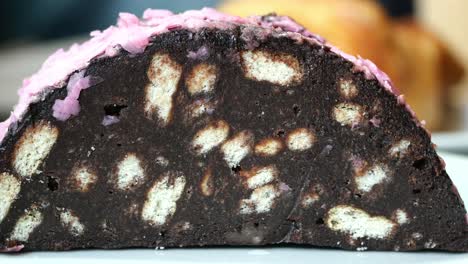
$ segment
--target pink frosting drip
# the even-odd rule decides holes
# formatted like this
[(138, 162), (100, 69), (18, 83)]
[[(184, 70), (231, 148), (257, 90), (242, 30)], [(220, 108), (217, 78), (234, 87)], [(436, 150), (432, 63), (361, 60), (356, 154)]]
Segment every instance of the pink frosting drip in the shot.
[[(363, 71), (368, 78), (375, 78), (387, 89), (395, 94), (398, 94), (387, 75), (381, 71), (370, 61), (349, 55), (326, 43), (324, 39), (306, 30), (288, 17), (270, 17), (263, 19), (259, 15), (245, 18), (224, 14), (210, 8), (204, 8), (200, 10), (193, 10), (178, 14), (165, 10), (155, 10), (149, 9), (144, 12), (142, 20), (130, 13), (120, 13), (118, 21), (116, 26), (112, 26), (102, 31), (91, 31), (91, 39), (81, 44), (74, 44), (67, 51), (60, 49), (50, 56), (44, 63), (38, 72), (23, 81), (23, 85), (19, 90), (19, 101), (8, 119), (0, 124), (0, 141), (2, 141), (9, 127), (21, 120), (29, 105), (44, 98), (44, 94), (53, 89), (63, 87), (67, 79), (73, 72), (80, 71), (86, 68), (93, 58), (112, 57), (116, 55), (123, 49), (132, 54), (141, 53), (150, 42), (151, 37), (168, 31), (182, 28), (194, 31), (206, 27), (228, 29), (241, 25), (250, 28), (257, 28), (249, 32), (263, 36), (271, 34), (284, 35), (299, 41), (308, 41), (320, 45), (329, 47), (333, 52), (356, 64), (356, 70)], [(54, 106), (54, 115), (60, 120), (65, 120), (79, 112), (79, 105), (76, 101), (81, 90), (86, 88), (86, 76), (85, 80), (79, 81), (74, 89), (69, 90), (70, 95), (62, 101), (58, 101)]]
[(85, 70), (79, 72), (72, 75), (69, 80), (67, 86), (67, 96), (63, 99), (57, 99), (53, 106), (53, 116), (57, 119), (61, 121), (65, 121), (72, 116), (77, 116), (80, 110), (80, 107), (78, 99), (81, 91), (90, 87), (96, 84), (102, 80), (98, 78), (94, 78), (90, 76), (84, 77)]
[(374, 116), (375, 117), (372, 117), (369, 121), (373, 126), (378, 127), (380, 126), (381, 122), (382, 121), (378, 118)]
[(24, 247), (24, 245), (17, 245), (17, 246), (5, 248), (0, 249), (0, 253), (7, 253), (20, 252)]
[(109, 126), (116, 123), (120, 122), (120, 120), (117, 116), (105, 115), (101, 123), (101, 124), (105, 126)]
[(290, 187), (290, 186), (283, 182), (280, 182), (279, 186), (279, 190), (283, 192), (288, 192), (292, 190)]

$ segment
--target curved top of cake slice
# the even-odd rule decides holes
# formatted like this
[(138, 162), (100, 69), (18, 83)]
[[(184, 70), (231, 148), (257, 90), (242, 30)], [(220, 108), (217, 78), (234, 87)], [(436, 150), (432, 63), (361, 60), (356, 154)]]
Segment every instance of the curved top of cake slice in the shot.
[[(59, 49), (46, 60), (39, 71), (30, 77), (24, 80), (19, 92), (19, 101), (8, 119), (0, 124), (0, 142), (2, 141), (10, 126), (15, 124), (21, 119), (31, 103), (39, 101), (52, 89), (63, 87), (70, 75), (87, 67), (94, 58), (113, 57), (123, 50), (135, 54), (143, 52), (153, 36), (173, 30), (185, 29), (193, 31), (205, 28), (233, 29), (238, 26), (242, 26), (242, 36), (246, 42), (250, 42), (252, 50), (257, 44), (255, 39), (260, 39), (270, 36), (287, 36), (299, 42), (307, 41), (327, 47), (333, 52), (354, 63), (355, 70), (364, 72), (367, 79), (375, 78), (387, 89), (398, 96), (398, 91), (385, 73), (378, 69), (376, 65), (369, 60), (347, 54), (326, 42), (323, 38), (308, 31), (289, 17), (281, 16), (253, 16), (244, 18), (225, 14), (210, 8), (204, 8), (200, 10), (193, 10), (178, 14), (174, 14), (167, 10), (148, 9), (144, 12), (142, 20), (130, 13), (120, 13), (116, 26), (112, 26), (102, 31), (97, 30), (90, 33), (91, 39), (81, 44), (75, 44), (67, 50)], [(100, 80), (76, 75), (67, 86), (73, 95), (53, 109), (59, 112), (53, 115), (60, 120), (65, 120), (71, 115), (76, 115), (79, 111), (79, 105), (76, 100), (81, 90), (91, 86)], [(203, 49), (196, 53), (192, 56), (202, 56)], [(399, 95), (399, 101), (404, 104), (403, 96)], [(407, 106), (408, 110), (414, 115), (413, 111)]]

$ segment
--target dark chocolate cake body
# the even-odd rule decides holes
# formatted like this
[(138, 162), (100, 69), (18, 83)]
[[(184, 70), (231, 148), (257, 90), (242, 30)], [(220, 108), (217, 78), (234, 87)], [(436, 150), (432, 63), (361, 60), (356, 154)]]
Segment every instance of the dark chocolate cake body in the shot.
[(275, 26), (278, 16), (258, 17), (258, 26), (232, 23), (231, 27), (201, 26), (195, 30), (180, 25), (154, 35), (140, 52), (117, 47), (107, 56), (98, 56), (54, 88), (41, 91), (40, 100), (32, 101), (19, 119), (11, 121), (0, 148), (0, 248), (7, 250), (64, 250), (81, 248), (180, 247), (291, 244), (359, 250), (431, 250), (468, 251), (466, 210), (430, 140), (430, 136), (389, 84), (372, 65), (364, 65), (352, 60), (305, 32), (293, 32), (284, 25)]

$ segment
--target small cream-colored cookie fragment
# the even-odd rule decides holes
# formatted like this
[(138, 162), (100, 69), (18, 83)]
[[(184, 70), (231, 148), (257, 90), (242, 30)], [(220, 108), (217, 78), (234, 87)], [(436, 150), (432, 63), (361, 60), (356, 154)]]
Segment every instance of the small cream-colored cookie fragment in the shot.
[(315, 142), (315, 136), (309, 129), (303, 128), (299, 128), (289, 133), (286, 139), (286, 143), (288, 148), (293, 151), (303, 151), (308, 149), (312, 147), (314, 142)]
[(394, 213), (394, 218), (398, 224), (402, 225), (408, 223), (410, 221), (407, 214), (404, 210), (400, 209), (397, 209)]
[(270, 166), (260, 167), (255, 167), (250, 170), (244, 170), (240, 171), (240, 176), (244, 178), (245, 181), (248, 188), (253, 189), (254, 189), (269, 183), (276, 179), (279, 173), (277, 169), (274, 165), (268, 165)]
[(424, 248), (428, 249), (432, 249), (436, 247), (437, 246), (437, 242), (436, 244), (432, 239), (429, 239), (428, 241), (424, 243)]
[(60, 213), (60, 220), (63, 226), (68, 229), (69, 232), (74, 236), (78, 236), (82, 235), (85, 229), (84, 225), (80, 222), (79, 218), (70, 210), (64, 210), (64, 211)]
[(343, 97), (347, 99), (351, 99), (352, 98), (358, 94), (358, 90), (354, 83), (350, 80), (344, 79), (340, 79), (339, 84), (339, 89), (340, 93)]
[(303, 194), (301, 201), (301, 206), (304, 208), (308, 208), (320, 200), (321, 196), (324, 192), (324, 187), (320, 184), (315, 184), (310, 186), (308, 191)]
[(375, 165), (365, 171), (364, 171), (362, 175), (357, 175), (354, 177), (357, 188), (359, 190), (363, 192), (369, 192), (374, 186), (383, 182), (386, 180), (388, 180), (387, 169), (385, 166), (381, 165)]
[(209, 169), (206, 169), (202, 177), (202, 179), (200, 183), (200, 187), (201, 193), (205, 196), (210, 196), (212, 195), (214, 190), (213, 189), (212, 168), (207, 168)]
[(240, 203), (240, 213), (243, 214), (261, 213), (265, 213), (270, 211), (274, 204), (275, 199), (280, 196), (280, 192), (277, 187), (273, 184), (269, 184), (256, 189), (252, 193), (249, 199), (242, 199)]
[(95, 173), (89, 168), (85, 166), (80, 166), (73, 169), (72, 180), (73, 184), (75, 188), (82, 192), (87, 192), (91, 187), (97, 180), (97, 177)]
[(14, 176), (8, 173), (1, 173), (0, 176), (0, 225), (3, 220), (7, 214), (10, 208), (12, 203), (14, 202), (18, 195), (20, 191), (21, 187), (21, 182)]
[(200, 99), (195, 101), (186, 108), (188, 113), (187, 112), (187, 116), (189, 119), (193, 119), (198, 118), (206, 114), (210, 115), (214, 112), (215, 108), (215, 103), (209, 101), (204, 99)]
[(320, 198), (320, 196), (318, 194), (314, 193), (309, 193), (305, 195), (304, 195), (301, 201), (301, 204), (303, 208), (307, 208), (311, 206), (313, 204), (317, 202)]
[(180, 198), (184, 190), (186, 183), (186, 179), (181, 173), (173, 172), (166, 172), (156, 181), (148, 192), (146, 198), (142, 211), (142, 219), (152, 225), (159, 226), (164, 225), (172, 215), (176, 212), (177, 206), (177, 202)]
[(206, 127), (196, 133), (194, 137), (192, 142), (192, 146), (196, 153), (200, 155), (208, 153), (209, 151), (218, 146), (225, 141), (228, 136), (229, 132), (229, 126), (226, 122), (222, 120), (217, 121), (213, 122)]
[(138, 185), (142, 183), (145, 177), (145, 173), (142, 167), (140, 159), (136, 155), (135, 153), (128, 153), (124, 158), (117, 166), (117, 187), (122, 190), (125, 190)]
[(277, 154), (281, 151), (283, 147), (283, 143), (280, 139), (272, 138), (267, 138), (260, 141), (260, 142), (255, 145), (255, 153), (260, 156), (273, 156)]
[(249, 50), (241, 53), (242, 60), (242, 64), (246, 77), (258, 81), (265, 81), (284, 86), (300, 83), (303, 78), (303, 70), (297, 58), (291, 55), (283, 53), (274, 53), (263, 50), (255, 50), (253, 51)]
[(169, 164), (169, 160), (163, 156), (157, 156), (155, 160), (156, 164), (160, 165), (158, 166), (167, 167)]
[(412, 143), (408, 140), (403, 139), (396, 143), (390, 148), (389, 153), (392, 156), (400, 156), (406, 154), (411, 144)]
[(354, 239), (363, 238), (384, 239), (392, 235), (393, 232), (397, 225), (392, 221), (382, 216), (372, 216), (363, 210), (347, 205), (338, 205), (329, 210), (325, 223), (329, 229), (348, 234)]
[(171, 120), (173, 104), (173, 95), (175, 94), (182, 72), (182, 67), (169, 56), (168, 54), (156, 53), (153, 58), (147, 73), (150, 82), (146, 87), (145, 110), (147, 116), (151, 117), (155, 114), (159, 117), (163, 125), (167, 125)]
[(423, 237), (423, 235), (421, 233), (417, 232), (411, 234), (411, 238), (418, 240), (422, 239)]
[(202, 93), (208, 93), (214, 90), (218, 71), (216, 66), (211, 64), (201, 63), (193, 67), (193, 68), (187, 77), (186, 81), (186, 85), (188, 90), (190, 94), (194, 95)]
[(333, 107), (333, 118), (342, 125), (353, 126), (358, 124), (362, 122), (364, 118), (364, 114), (361, 106), (356, 104), (350, 103), (340, 103)]
[(14, 169), (23, 177), (29, 177), (34, 174), (38, 173), (38, 169), (42, 162), (47, 157), (58, 137), (59, 133), (59, 129), (44, 121), (40, 121), (40, 122), (26, 129), (20, 139), (16, 143), (12, 161)]
[(245, 157), (251, 153), (254, 137), (252, 132), (246, 130), (239, 133), (235, 135), (224, 143), (221, 147), (221, 150), (224, 156), (224, 159), (227, 163), (229, 167), (236, 167)]
[(16, 241), (27, 242), (32, 232), (40, 225), (43, 220), (42, 214), (37, 207), (33, 206), (33, 207), (25, 212), (25, 214), (20, 217), (13, 229), (10, 235), (10, 240)]

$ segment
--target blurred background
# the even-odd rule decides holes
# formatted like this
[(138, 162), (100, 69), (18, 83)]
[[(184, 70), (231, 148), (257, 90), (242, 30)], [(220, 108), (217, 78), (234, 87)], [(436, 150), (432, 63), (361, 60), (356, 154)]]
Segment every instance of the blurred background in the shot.
[(55, 50), (86, 39), (89, 32), (95, 29), (103, 29), (115, 23), (119, 11), (131, 12), (140, 15), (147, 8), (167, 9), (177, 12), (209, 6), (218, 8), (225, 12), (241, 16), (272, 13), (291, 16), (311, 31), (322, 35), (332, 43), (349, 53), (371, 59), (390, 76), (416, 112), (419, 118), (426, 120), (428, 128), (436, 132), (437, 142), (457, 148), (462, 147), (468, 151), (468, 117), (468, 80), (466, 72), (468, 64), (468, 40), (466, 12), (468, 8), (468, 1), (462, 0), (284, 0), (193, 0), (187, 1), (141, 0), (137, 1), (115, 0), (44, 0), (38, 1), (17, 0), (0, 2), (0, 19), (2, 27), (0, 31), (0, 76), (1, 82), (0, 105), (0, 118), (5, 118), (17, 100), (16, 92), (23, 78), (37, 71), (43, 61)]

